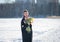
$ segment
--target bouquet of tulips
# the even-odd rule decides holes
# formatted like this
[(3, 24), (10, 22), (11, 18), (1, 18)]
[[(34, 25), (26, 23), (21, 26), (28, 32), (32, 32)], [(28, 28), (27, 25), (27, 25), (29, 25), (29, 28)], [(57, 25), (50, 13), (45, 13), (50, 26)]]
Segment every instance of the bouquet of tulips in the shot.
[(33, 23), (34, 18), (28, 18), (25, 22), (29, 25), (32, 21)]
[[(33, 22), (34, 18), (28, 18), (26, 21), (27, 24), (30, 25), (31, 22)], [(26, 29), (27, 32), (29, 33), (31, 30), (29, 26), (28, 26)]]

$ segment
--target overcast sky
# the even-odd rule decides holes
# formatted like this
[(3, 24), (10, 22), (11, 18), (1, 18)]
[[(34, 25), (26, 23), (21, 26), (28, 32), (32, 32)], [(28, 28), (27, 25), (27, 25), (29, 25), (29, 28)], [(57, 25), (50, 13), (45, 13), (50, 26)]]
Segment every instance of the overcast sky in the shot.
[[(0, 3), (7, 3), (5, 2), (11, 3), (16, 1), (14, 0), (0, 0)], [(60, 2), (60, 0), (59, 0), (59, 4)], [(35, 1), (36, 3), (36, 0)]]
[(60, 0), (59, 0), (59, 2), (60, 4)]
[(0, 0), (0, 3), (7, 3), (5, 2), (11, 3), (15, 1), (16, 0)]

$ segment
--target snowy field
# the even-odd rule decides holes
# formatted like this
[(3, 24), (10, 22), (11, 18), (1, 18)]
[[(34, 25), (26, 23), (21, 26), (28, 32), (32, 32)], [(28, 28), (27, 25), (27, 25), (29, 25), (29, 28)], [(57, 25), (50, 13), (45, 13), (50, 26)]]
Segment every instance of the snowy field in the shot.
[[(35, 18), (35, 19), (32, 25), (33, 25), (32, 30), (33, 28), (33, 42), (60, 42), (60, 19), (55, 19), (41, 18)], [(21, 18), (3, 18), (5, 19), (1, 18), (0, 19), (0, 42), (22, 42), (22, 37), (20, 25), (21, 25), (20, 22), (21, 22)]]

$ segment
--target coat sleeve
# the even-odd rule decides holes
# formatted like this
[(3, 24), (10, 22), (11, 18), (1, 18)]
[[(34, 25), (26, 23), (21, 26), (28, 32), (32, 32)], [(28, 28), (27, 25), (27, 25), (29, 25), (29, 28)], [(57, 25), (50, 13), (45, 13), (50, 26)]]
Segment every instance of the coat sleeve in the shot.
[(24, 26), (24, 23), (22, 18), (21, 23), (21, 31)]

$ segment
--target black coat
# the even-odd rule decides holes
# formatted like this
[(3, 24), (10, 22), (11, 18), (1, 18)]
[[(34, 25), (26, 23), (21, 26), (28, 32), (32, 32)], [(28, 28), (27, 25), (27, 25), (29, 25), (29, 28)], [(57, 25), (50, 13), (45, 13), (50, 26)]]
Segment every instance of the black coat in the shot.
[[(21, 22), (21, 25), (22, 37), (23, 42), (32, 42), (32, 25), (31, 24), (29, 25), (26, 23), (24, 23), (25, 19), (23, 18)], [(28, 26), (30, 27), (31, 31), (29, 34), (26, 30), (26, 29)]]

